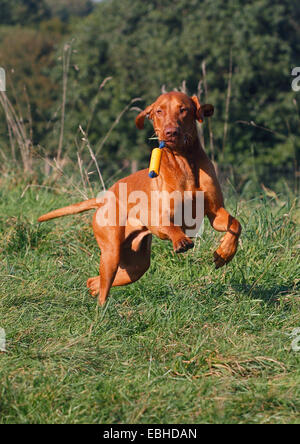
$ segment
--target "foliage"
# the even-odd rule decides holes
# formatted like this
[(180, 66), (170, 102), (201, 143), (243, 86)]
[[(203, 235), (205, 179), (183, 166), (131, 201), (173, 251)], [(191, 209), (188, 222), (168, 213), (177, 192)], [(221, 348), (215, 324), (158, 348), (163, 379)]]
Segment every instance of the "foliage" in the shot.
[[(223, 1), (149, 1), (105, 1), (86, 21), (85, 27), (78, 27), (75, 62), (79, 69), (77, 73), (73, 99), (77, 106), (74, 118), (82, 122), (87, 119), (87, 109), (101, 82), (107, 75), (114, 75), (106, 91), (102, 93), (91, 134), (95, 141), (101, 137), (107, 127), (108, 117), (111, 122), (118, 111), (133, 97), (142, 96), (145, 105), (152, 102), (159, 93), (163, 84), (167, 90), (180, 87), (184, 79), (191, 94), (197, 92), (199, 82), (202, 78), (202, 62), (206, 61), (208, 92), (207, 97), (202, 92), (201, 99), (215, 104), (216, 112), (212, 123), (218, 160), (235, 166), (241, 173), (247, 173), (253, 154), (260, 168), (259, 175), (268, 172), (268, 167), (284, 172), (292, 166), (292, 162), (299, 147), (299, 119), (294, 102), (296, 95), (291, 90), (291, 67), (296, 65), (299, 52), (298, 30), (289, 23), (295, 18), (295, 8), (289, 2), (262, 0), (248, 3), (233, 1), (226, 2), (226, 7)], [(133, 126), (133, 114), (128, 112), (106, 149), (142, 158), (146, 151), (147, 140), (144, 133), (139, 135)], [(226, 144), (223, 148), (223, 138), (230, 53), (232, 53), (232, 90), (229, 111), (229, 134)], [(255, 121), (256, 126), (241, 123)], [(148, 137), (153, 133), (149, 125)], [(269, 131), (258, 127), (268, 127)]]
[(42, 21), (50, 18), (50, 11), (45, 0), (14, 0), (13, 2), (9, 0), (0, 0), (0, 7), (1, 13), (0, 24), (11, 25), (21, 25), (23, 26), (38, 23)]
[[(216, 112), (211, 122), (215, 144), (210, 143), (206, 121), (204, 125), (207, 152), (217, 161), (221, 173), (234, 175), (237, 185), (246, 181), (254, 171), (258, 181), (273, 185), (282, 175), (288, 180), (299, 173), (299, 130), (298, 95), (291, 90), (291, 69), (298, 64), (300, 49), (299, 29), (300, 9), (297, 0), (257, 0), (245, 3), (241, 0), (163, 0), (105, 0), (93, 7), (88, 0), (68, 0), (58, 3), (51, 0), (26, 3), (27, 8), (20, 19), (18, 15), (19, 8), (11, 8), (11, 2), (0, 0), (4, 10), (2, 23), (27, 25), (21, 29), (25, 36), (29, 34), (28, 26), (37, 28), (37, 34), (30, 40), (21, 38), (17, 27), (0, 29), (0, 39), (2, 46), (0, 64), (6, 66), (16, 65), (18, 73), (14, 82), (16, 90), (22, 91), (24, 84), (33, 83), (41, 88), (31, 88), (30, 98), (35, 114), (33, 124), (36, 141), (52, 156), (56, 155), (61, 124), (62, 84), (66, 74), (61, 71), (65, 44), (72, 41), (72, 51), (67, 83), (65, 128), (63, 142), (63, 153), (75, 163), (81, 136), (79, 125), (88, 133), (104, 176), (108, 178), (127, 165), (129, 161), (139, 161), (140, 167), (147, 165), (150, 148), (156, 143), (147, 139), (154, 134), (151, 125), (147, 124), (146, 131), (138, 132), (133, 122), (138, 107), (143, 107), (155, 99), (163, 89), (169, 90), (185, 87), (190, 94), (199, 93), (201, 101), (213, 102)], [(18, 59), (14, 56), (9, 43), (11, 38), (14, 46), (19, 46)], [(1, 132), (4, 145), (6, 131), (3, 122)], [(111, 78), (99, 92), (100, 85), (107, 77)], [(85, 160), (90, 155), (85, 149), (82, 154)], [(143, 100), (130, 103), (135, 97)], [(229, 81), (232, 92), (228, 96)], [(205, 65), (206, 71), (205, 78), (202, 71)], [(17, 45), (13, 35), (16, 30)]]
[[(19, 115), (30, 125), (32, 120), (34, 128), (34, 143), (41, 143), (47, 132), (47, 122), (51, 117), (51, 108), (55, 99), (57, 99), (57, 87), (48, 74), (53, 66), (53, 51), (55, 44), (59, 42), (60, 36), (58, 33), (27, 28), (15, 27), (11, 27), (6, 30), (1, 40), (0, 53), (0, 60), (5, 61), (0, 64), (5, 68), (7, 75), (7, 89), (11, 98), (14, 102)], [(2, 126), (3, 136), (3, 140), (6, 134)]]
[(0, 0), (0, 7), (1, 13), (0, 24), (28, 26), (29, 25), (38, 24), (43, 21), (48, 20), (54, 17), (57, 17), (63, 21), (69, 21), (72, 16), (85, 16), (92, 12), (93, 8), (93, 2), (90, 0), (61, 0), (58, 2), (55, 0), (14, 0), (14, 2), (7, 0)]
[(93, 9), (93, 2), (90, 0), (61, 0), (58, 2), (55, 0), (46, 0), (46, 4), (50, 9), (52, 17), (53, 16), (59, 17), (63, 22), (69, 21), (71, 17), (78, 16), (83, 16), (87, 15), (91, 13)]

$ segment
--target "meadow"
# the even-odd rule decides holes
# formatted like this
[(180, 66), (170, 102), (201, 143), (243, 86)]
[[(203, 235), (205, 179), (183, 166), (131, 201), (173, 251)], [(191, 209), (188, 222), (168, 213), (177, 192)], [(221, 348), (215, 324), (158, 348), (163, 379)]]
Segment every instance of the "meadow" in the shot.
[(260, 189), (253, 199), (227, 192), (227, 206), (241, 221), (243, 229), (238, 253), (230, 265), (215, 271), (212, 256), (221, 234), (214, 232), (206, 221), (203, 235), (197, 239), (194, 249), (182, 255), (173, 255), (171, 244), (154, 239), (151, 268), (138, 282), (130, 286), (112, 289), (108, 304), (100, 309), (87, 291), (86, 280), (98, 273), (99, 253), (91, 228), (92, 213), (69, 217), (39, 225), (36, 221), (37, 217), (49, 210), (81, 199), (75, 192), (29, 185), (12, 176), (1, 180), (0, 197), (0, 327), (6, 330), (6, 353), (0, 353), (0, 423), (300, 423), (300, 352), (292, 349), (293, 329), (300, 327), (300, 305), (299, 214), (296, 200), (291, 193), (273, 194)]

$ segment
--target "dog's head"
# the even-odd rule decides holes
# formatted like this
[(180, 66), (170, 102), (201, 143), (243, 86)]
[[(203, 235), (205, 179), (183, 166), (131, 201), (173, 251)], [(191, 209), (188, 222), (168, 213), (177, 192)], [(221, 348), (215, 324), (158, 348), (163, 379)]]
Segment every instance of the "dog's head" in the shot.
[(153, 121), (154, 130), (160, 141), (165, 141), (167, 147), (172, 148), (184, 147), (192, 142), (197, 135), (195, 121), (203, 122), (204, 117), (212, 116), (215, 108), (209, 104), (201, 105), (197, 97), (195, 96), (190, 97), (183, 93), (179, 92), (170, 92), (161, 95), (153, 104), (149, 106), (136, 117), (136, 126), (141, 130), (144, 126), (144, 121), (146, 117)]

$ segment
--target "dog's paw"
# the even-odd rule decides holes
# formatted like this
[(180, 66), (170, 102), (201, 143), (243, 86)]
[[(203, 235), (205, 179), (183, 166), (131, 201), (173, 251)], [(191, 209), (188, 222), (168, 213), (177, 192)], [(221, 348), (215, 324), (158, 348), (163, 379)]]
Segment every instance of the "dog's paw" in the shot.
[(180, 253), (186, 252), (188, 250), (194, 247), (194, 244), (192, 240), (187, 237), (183, 237), (185, 238), (182, 238), (174, 244), (174, 250), (177, 254)]
[(96, 277), (94, 277), (87, 280), (87, 286), (89, 289), (90, 293), (93, 297), (97, 297), (99, 295), (100, 289), (100, 277), (98, 276)]
[(214, 261), (216, 269), (217, 269), (223, 266), (231, 261), (235, 254), (237, 249), (237, 241), (235, 238), (229, 237), (224, 236), (218, 249), (214, 252), (213, 257), (214, 255)]
[(220, 251), (220, 247), (218, 250), (214, 252), (213, 256), (214, 258), (215, 268), (217, 269), (223, 266), (228, 262), (230, 261), (226, 259), (226, 258), (221, 255), (224, 254)]

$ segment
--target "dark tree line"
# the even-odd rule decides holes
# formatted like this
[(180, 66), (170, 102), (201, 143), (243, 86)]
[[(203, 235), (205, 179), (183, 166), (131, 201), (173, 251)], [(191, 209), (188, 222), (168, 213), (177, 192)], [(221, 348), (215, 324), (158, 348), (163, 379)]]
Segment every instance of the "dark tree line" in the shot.
[[(202, 102), (214, 103), (216, 112), (211, 122), (212, 138), (205, 124), (204, 129), (206, 148), (222, 170), (232, 171), (242, 183), (252, 174), (260, 181), (271, 183), (281, 178), (293, 178), (298, 170), (299, 158), (299, 95), (291, 90), (291, 70), (300, 63), (300, 6), (296, 0), (258, 0), (247, 2), (240, 0), (105, 0), (98, 4), (83, 0), (51, 1), (16, 1), (13, 9), (9, 0), (1, 0), (0, 65), (9, 68), (15, 89), (20, 91), (19, 98), (22, 103), (22, 87), (26, 85), (34, 113), (33, 131), (36, 145), (41, 144), (55, 157), (60, 126), (62, 79), (62, 60), (66, 43), (71, 43), (65, 111), (66, 115), (63, 151), (72, 159), (76, 160), (79, 136), (78, 125), (88, 130), (90, 141), (95, 150), (100, 149), (98, 158), (107, 178), (131, 161), (138, 161), (141, 167), (147, 164), (150, 149), (154, 142), (148, 140), (153, 132), (149, 124), (146, 131), (138, 132), (134, 125), (135, 107), (143, 107), (155, 99), (162, 90), (182, 89), (191, 94), (198, 93)], [(125, 110), (103, 146), (101, 142), (124, 108)], [(3, 148), (7, 139), (5, 126), (2, 122), (0, 138)], [(99, 91), (99, 87), (107, 77), (106, 85)], [(132, 98), (143, 99), (130, 105)]]

